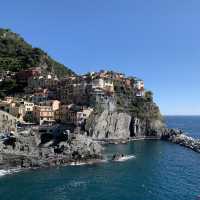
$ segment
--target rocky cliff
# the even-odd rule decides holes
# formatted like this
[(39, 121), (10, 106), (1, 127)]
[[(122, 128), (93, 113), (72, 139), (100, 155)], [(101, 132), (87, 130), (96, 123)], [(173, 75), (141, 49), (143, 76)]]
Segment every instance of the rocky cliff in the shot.
[(126, 113), (110, 112), (108, 110), (104, 110), (100, 115), (95, 115), (91, 117), (88, 121), (86, 125), (86, 128), (90, 136), (97, 139), (126, 139), (130, 137), (130, 132), (131, 116)]
[(125, 112), (116, 112), (118, 111), (111, 112), (107, 110), (105, 110), (100, 114), (99, 114), (91, 116), (86, 125), (86, 129), (89, 135), (94, 138), (99, 139), (127, 139), (133, 137), (143, 137), (150, 136), (161, 137), (163, 131), (165, 126), (162, 120), (158, 119), (152, 119), (150, 120), (133, 117), (129, 114)]
[(147, 91), (145, 96), (139, 97), (134, 96), (134, 88), (128, 89), (131, 91), (122, 90), (120, 86), (120, 89), (116, 88), (114, 96), (112, 98), (112, 104), (107, 103), (102, 105), (96, 100), (95, 112), (90, 117), (87, 121), (85, 126), (86, 130), (91, 137), (98, 139), (125, 139), (133, 137), (145, 137), (150, 136), (161, 137), (163, 131), (165, 126), (162, 116), (160, 113), (159, 108), (153, 101), (153, 94)]
[[(144, 83), (140, 89), (138, 89), (138, 83), (142, 84), (137, 78), (133, 77), (124, 77), (122, 80), (117, 77), (115, 72), (106, 72), (107, 74), (113, 82), (113, 92), (102, 94), (97, 93), (95, 98), (93, 97), (93, 103), (94, 111), (93, 115), (87, 120), (85, 128), (89, 135), (94, 138), (101, 139), (125, 139), (133, 137), (161, 137), (163, 130), (165, 126), (159, 108), (156, 104), (153, 99), (153, 94), (151, 91), (147, 91), (144, 87)], [(93, 96), (95, 95), (93, 92)]]

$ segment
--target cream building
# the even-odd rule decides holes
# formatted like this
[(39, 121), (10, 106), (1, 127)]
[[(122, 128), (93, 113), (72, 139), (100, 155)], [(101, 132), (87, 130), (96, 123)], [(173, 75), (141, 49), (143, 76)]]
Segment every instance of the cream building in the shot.
[(93, 90), (98, 89), (100, 89), (105, 90), (110, 92), (114, 92), (114, 87), (113, 80), (108, 78), (97, 78), (93, 80), (92, 81), (92, 88)]
[(136, 80), (134, 85), (136, 89), (140, 90), (144, 89), (144, 81), (142, 80)]
[(139, 97), (143, 97), (145, 95), (144, 82), (143, 80), (136, 80), (134, 84), (134, 88), (136, 89), (136, 96)]
[(59, 111), (60, 105), (60, 101), (56, 100), (49, 100), (51, 101), (42, 102), (38, 105), (35, 106), (33, 110), (33, 117), (36, 122), (40, 124), (42, 124), (44, 122), (51, 122), (55, 121), (57, 117), (56, 117), (57, 115), (55, 114)]
[(33, 116), (34, 120), (41, 125), (44, 122), (50, 122), (54, 121), (54, 112), (51, 106), (36, 106), (34, 107)]
[(55, 111), (59, 109), (60, 107), (60, 101), (56, 100), (46, 100), (48, 101), (41, 102), (40, 101), (39, 106), (48, 106), (52, 107), (52, 110)]

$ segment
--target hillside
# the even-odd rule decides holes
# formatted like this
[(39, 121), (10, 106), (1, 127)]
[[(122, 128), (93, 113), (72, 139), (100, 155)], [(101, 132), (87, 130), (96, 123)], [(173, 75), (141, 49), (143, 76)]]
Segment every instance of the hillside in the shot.
[(54, 71), (57, 76), (60, 77), (67, 75), (74, 74), (74, 72), (68, 68), (67, 68), (63, 65), (52, 59), (49, 55), (39, 48), (34, 48), (29, 44), (19, 35), (15, 33), (8, 29), (0, 29), (0, 72), (4, 70), (9, 70), (10, 71), (17, 72), (23, 69), (27, 69), (31, 67), (41, 67), (43, 70), (48, 71)]

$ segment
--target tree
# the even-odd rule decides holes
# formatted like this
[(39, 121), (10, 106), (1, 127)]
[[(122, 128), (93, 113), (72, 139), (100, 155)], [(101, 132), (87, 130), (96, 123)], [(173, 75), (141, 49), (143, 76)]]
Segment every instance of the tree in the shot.
[(153, 93), (151, 91), (147, 91), (146, 93), (145, 91), (145, 97), (146, 101), (151, 102), (153, 102)]

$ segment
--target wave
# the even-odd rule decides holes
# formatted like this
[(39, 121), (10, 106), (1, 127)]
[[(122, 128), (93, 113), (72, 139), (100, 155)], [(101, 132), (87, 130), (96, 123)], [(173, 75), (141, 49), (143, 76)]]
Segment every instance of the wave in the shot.
[(79, 166), (89, 164), (86, 162), (73, 162), (69, 164), (72, 166)]
[(137, 157), (134, 155), (128, 155), (126, 156), (121, 157), (118, 159), (114, 161), (118, 162), (123, 162)]
[(88, 165), (99, 163), (104, 163), (109, 161), (107, 160), (93, 160), (95, 161), (90, 160), (92, 161), (80, 162), (72, 162), (68, 165), (75, 166)]
[(6, 170), (0, 170), (0, 177), (3, 176), (11, 174), (16, 173), (20, 171), (20, 169), (10, 169)]

